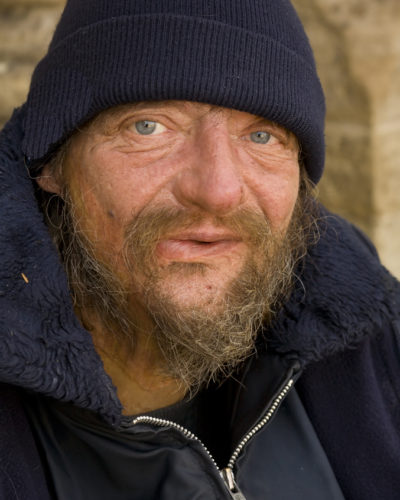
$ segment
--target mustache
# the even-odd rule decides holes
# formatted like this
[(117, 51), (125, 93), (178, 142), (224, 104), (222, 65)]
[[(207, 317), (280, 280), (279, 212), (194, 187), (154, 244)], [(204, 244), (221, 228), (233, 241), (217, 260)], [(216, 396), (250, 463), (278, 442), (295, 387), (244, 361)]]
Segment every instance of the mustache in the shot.
[(124, 256), (130, 260), (142, 261), (147, 262), (154, 257), (154, 252), (158, 242), (176, 230), (185, 230), (193, 228), (205, 222), (216, 228), (225, 228), (250, 245), (256, 247), (265, 247), (273, 236), (270, 223), (264, 214), (255, 212), (249, 209), (242, 208), (232, 214), (221, 216), (216, 216), (198, 211), (180, 209), (176, 207), (159, 207), (148, 209), (135, 216), (126, 224), (124, 238)]

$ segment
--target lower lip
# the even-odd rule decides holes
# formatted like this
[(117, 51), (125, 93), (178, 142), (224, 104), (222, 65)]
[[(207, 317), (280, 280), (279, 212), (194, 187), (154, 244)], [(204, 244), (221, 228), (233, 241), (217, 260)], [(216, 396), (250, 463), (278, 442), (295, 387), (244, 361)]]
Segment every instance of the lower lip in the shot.
[(224, 255), (231, 253), (240, 243), (239, 241), (231, 240), (223, 240), (205, 243), (194, 240), (162, 240), (157, 246), (157, 254), (158, 256), (169, 260), (192, 261), (202, 258), (213, 257)]

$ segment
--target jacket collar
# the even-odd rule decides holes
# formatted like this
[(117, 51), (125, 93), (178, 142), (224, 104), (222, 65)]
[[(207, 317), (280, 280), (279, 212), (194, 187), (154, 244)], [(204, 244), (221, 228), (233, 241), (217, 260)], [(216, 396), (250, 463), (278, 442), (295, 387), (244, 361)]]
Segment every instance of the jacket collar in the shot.
[(296, 355), (303, 366), (310, 362), (320, 360), (335, 353), (356, 347), (365, 337), (371, 336), (382, 330), (383, 323), (400, 315), (400, 283), (381, 265), (375, 249), (372, 244), (362, 232), (350, 223), (322, 209), (322, 217), (320, 223), (321, 236), (318, 244), (311, 248), (302, 265), (302, 270), (290, 299), (285, 305), (266, 335), (268, 345), (280, 353)]

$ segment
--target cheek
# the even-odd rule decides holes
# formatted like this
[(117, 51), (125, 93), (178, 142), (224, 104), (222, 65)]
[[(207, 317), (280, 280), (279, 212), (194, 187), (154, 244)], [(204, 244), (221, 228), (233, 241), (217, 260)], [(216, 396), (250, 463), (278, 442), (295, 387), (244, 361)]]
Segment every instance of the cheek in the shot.
[(188, 158), (182, 152), (182, 147), (161, 157), (156, 154), (154, 158), (148, 154), (131, 153), (127, 154), (114, 151), (99, 150), (96, 157), (92, 159), (91, 165), (97, 165), (88, 172), (87, 186), (91, 186), (92, 192), (91, 196), (96, 199), (97, 203), (106, 215), (111, 211), (117, 219), (126, 222), (148, 205), (153, 203), (174, 202), (169, 185), (185, 163), (182, 158)]
[(141, 155), (125, 154), (98, 147), (81, 156), (80, 168), (76, 169), (70, 183), (72, 190), (73, 200), (85, 227), (98, 242), (107, 243), (115, 252), (122, 244), (125, 225), (132, 217), (154, 201), (164, 200), (168, 195), (168, 181), (173, 176), (177, 163), (166, 159), (159, 159), (155, 162), (148, 161), (144, 167)]
[(277, 229), (286, 229), (290, 221), (298, 195), (299, 185), (299, 167), (297, 159), (286, 159), (282, 162), (274, 158), (266, 162), (251, 162), (246, 170), (246, 182), (251, 196), (258, 207), (269, 220), (273, 228)]
[(102, 169), (93, 169), (83, 163), (79, 171), (75, 171), (69, 183), (70, 194), (74, 208), (75, 215), (79, 223), (79, 227), (86, 235), (97, 250), (101, 249), (105, 251), (109, 245), (110, 251), (116, 251), (122, 240), (123, 214), (118, 204), (118, 199), (113, 195), (112, 184), (105, 174)]
[(272, 185), (261, 194), (260, 198), (263, 211), (268, 218), (273, 228), (282, 230), (286, 229), (289, 224), (294, 209), (298, 194), (298, 182), (291, 182), (289, 183), (278, 183), (274, 186)]
[(136, 211), (135, 206), (140, 205), (140, 201), (145, 195), (145, 185), (147, 184), (139, 179), (138, 172), (134, 167), (127, 163), (123, 155), (112, 154), (98, 150), (96, 154), (91, 156), (90, 161), (86, 161), (85, 174), (81, 176), (79, 189), (82, 197), (85, 201), (86, 209), (100, 217), (103, 217), (105, 222), (109, 222), (115, 224), (119, 221), (127, 220)]
[(81, 185), (79, 194), (80, 200), (73, 197), (75, 209), (75, 213), (79, 222), (79, 227), (88, 238), (97, 250), (101, 249), (105, 251), (117, 252), (121, 246), (123, 231), (123, 225), (122, 220), (114, 206), (104, 195), (98, 197), (95, 189), (86, 190), (85, 185)]

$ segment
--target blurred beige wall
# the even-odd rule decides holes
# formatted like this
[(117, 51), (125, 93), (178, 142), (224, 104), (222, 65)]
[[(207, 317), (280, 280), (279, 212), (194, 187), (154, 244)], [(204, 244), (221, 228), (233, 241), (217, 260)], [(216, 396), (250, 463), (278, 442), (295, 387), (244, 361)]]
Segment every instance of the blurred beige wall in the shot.
[(318, 68), (327, 99), (327, 113), (326, 132), (327, 152), (326, 173), (320, 185), (320, 197), (329, 208), (356, 223), (368, 234), (377, 246), (383, 263), (400, 278), (400, 0), (292, 0), (303, 21), (315, 52)]
[[(400, 0), (293, 0), (308, 33), (315, 52), (320, 75), (327, 97), (327, 156), (326, 173), (320, 185), (320, 198), (332, 210), (345, 216), (365, 230), (377, 246), (384, 264), (396, 275), (400, 276), (400, 34)], [(30, 76), (36, 63), (45, 52), (65, 0), (0, 0), (0, 126), (5, 122), (13, 109), (24, 101), (28, 88)]]

